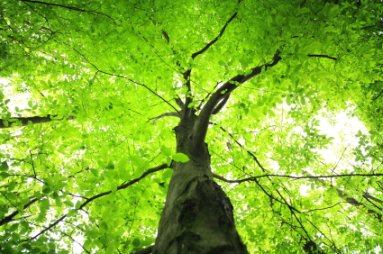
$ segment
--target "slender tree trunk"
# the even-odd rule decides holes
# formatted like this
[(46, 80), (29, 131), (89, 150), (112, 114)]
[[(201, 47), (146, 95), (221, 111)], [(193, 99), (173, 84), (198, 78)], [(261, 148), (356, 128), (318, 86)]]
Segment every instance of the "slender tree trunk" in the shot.
[(173, 175), (169, 186), (166, 203), (161, 217), (158, 234), (154, 248), (152, 253), (159, 254), (235, 254), (248, 253), (238, 234), (234, 223), (233, 212), (233, 208), (229, 199), (219, 185), (213, 181), (210, 166), (210, 157), (206, 143), (196, 151), (191, 151), (193, 140), (193, 131), (194, 121), (188, 122), (188, 126), (182, 124), (176, 128), (177, 144), (177, 150), (188, 155), (191, 160), (186, 163), (173, 163)]

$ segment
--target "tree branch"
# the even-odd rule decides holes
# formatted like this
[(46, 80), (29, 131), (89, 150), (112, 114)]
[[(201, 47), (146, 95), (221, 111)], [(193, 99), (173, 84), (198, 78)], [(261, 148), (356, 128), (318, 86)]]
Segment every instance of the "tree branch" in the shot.
[(309, 54), (306, 56), (310, 57), (325, 58), (332, 60), (337, 61), (337, 58), (327, 55), (323, 54)]
[(44, 229), (37, 234), (28, 240), (33, 240), (37, 239), (40, 235), (44, 234), (44, 233), (52, 228), (58, 224), (65, 219), (68, 215), (68, 213), (65, 214), (46, 227), (44, 227)]
[(343, 199), (349, 204), (353, 205), (353, 206), (357, 207), (361, 206), (367, 210), (367, 213), (371, 214), (380, 222), (382, 222), (382, 214), (370, 208), (365, 204), (361, 202), (360, 202), (354, 198), (349, 196), (343, 191), (338, 188), (336, 188), (338, 195)]
[(110, 19), (114, 22), (116, 21), (113, 18), (107, 14), (100, 12), (97, 11), (84, 9), (79, 7), (61, 4), (53, 3), (46, 2), (37, 0), (18, 0), (21, 2), (27, 3), (38, 4), (52, 7), (56, 7), (74, 11), (82, 12), (86, 13), (90, 13), (104, 16)]
[(147, 90), (154, 95), (159, 98), (167, 104), (177, 112), (179, 113), (179, 110), (178, 110), (167, 100), (157, 93), (151, 88), (147, 85), (134, 80), (126, 76), (119, 74), (113, 73), (106, 71), (102, 70), (96, 65), (92, 62), (82, 53), (78, 50), (67, 43), (62, 43), (67, 46), (77, 53), (79, 55), (89, 64), (98, 72), (106, 75), (114, 77), (119, 78), (125, 79), (139, 86), (143, 87)]
[[(127, 182), (121, 184), (117, 187), (116, 191), (122, 190), (138, 182), (147, 176), (158, 171), (165, 169), (169, 167), (166, 163), (165, 163), (156, 167), (146, 170), (142, 175)], [(57, 219), (41, 231), (31, 238), (28, 240), (33, 240), (38, 238), (38, 237), (54, 227), (62, 221), (68, 216), (69, 212), (62, 216), (58, 219)], [(91, 202), (99, 198), (107, 195), (112, 193), (113, 191), (109, 190), (109, 191), (102, 192), (93, 196), (89, 198), (85, 201), (77, 208), (74, 210), (76, 211), (80, 210), (90, 203)]]
[(210, 117), (221, 101), (240, 85), (252, 78), (258, 75), (262, 72), (262, 68), (266, 69), (277, 64), (281, 59), (279, 50), (277, 50), (273, 57), (272, 62), (268, 63), (258, 66), (252, 68), (248, 74), (240, 74), (235, 76), (226, 82), (213, 93), (203, 107), (199, 116), (198, 122), (195, 127), (194, 134), (195, 135), (194, 140), (195, 141), (192, 148), (193, 151), (198, 151), (201, 144), (203, 144), (206, 135)]
[(317, 175), (297, 176), (292, 175), (272, 174), (266, 174), (235, 180), (230, 180), (218, 175), (214, 174), (212, 175), (216, 178), (225, 182), (230, 183), (241, 183), (246, 182), (253, 181), (256, 179), (272, 177), (284, 178), (295, 179), (313, 179), (332, 178), (353, 177), (378, 177), (383, 176), (383, 173), (367, 174), (353, 174), (352, 173), (348, 174), (326, 175)]
[(180, 108), (183, 108), (184, 107), (184, 103), (180, 97), (178, 97), (174, 99), (177, 104)]
[[(36, 124), (41, 123), (49, 122), (55, 120), (57, 120), (54, 118), (58, 116), (52, 115), (48, 115), (46, 116), (42, 116), (22, 117), (13, 117), (6, 120), (2, 119), (0, 119), (0, 129), (4, 128), (8, 128), (15, 127), (11, 124), (16, 123), (21, 123), (21, 126), (26, 126), (30, 123)], [(73, 116), (68, 116), (70, 117), (65, 118), (65, 120), (69, 120), (73, 119)], [(58, 120), (62, 120), (64, 119), (56, 119)]]
[(167, 104), (172, 108), (178, 113), (179, 113), (179, 110), (173, 106), (170, 102), (163, 97), (157, 93), (152, 89), (150, 87), (143, 83), (138, 82), (129, 78), (124, 77), (127, 79), (127, 80), (135, 84), (143, 87), (153, 94), (154, 95), (161, 99), (161, 100)]
[(224, 26), (222, 28), (219, 34), (213, 40), (208, 43), (201, 49), (191, 55), (192, 59), (195, 59), (198, 55), (202, 54), (206, 51), (213, 45), (217, 42), (219, 38), (223, 35), (227, 27), (237, 15), (238, 13), (239, 12), (235, 12), (226, 22)]
[[(301, 213), (300, 211), (288, 203), (287, 203), (285, 199), (279, 191), (277, 190), (278, 195), (282, 198), (282, 200), (276, 197), (273, 193), (269, 193), (259, 182), (257, 179), (254, 179), (254, 181), (258, 187), (262, 190), (262, 192), (270, 198), (270, 200), (274, 200), (278, 202), (283, 205), (287, 206), (291, 211), (295, 211), (299, 213)], [(213, 174), (213, 178), (214, 177), (221, 180), (221, 179), (216, 177), (217, 175)]]
[(216, 114), (219, 113), (227, 102), (230, 96), (230, 94), (225, 95), (223, 98), (222, 98), (214, 109), (212, 113), (212, 114)]
[(173, 117), (180, 117), (180, 115), (176, 112), (166, 112), (168, 113), (164, 113), (158, 116), (150, 118), (149, 121), (153, 121), (153, 123), (156, 123), (159, 119), (170, 116)]
[[(14, 220), (12, 219), (17, 215), (18, 215), (20, 211), (18, 210), (15, 211), (10, 214), (6, 216), (2, 219), (0, 221), (0, 226), (1, 226), (10, 222)], [(23, 206), (23, 210), (24, 210), (30, 206), (34, 203), (40, 199), (37, 198), (32, 198), (28, 203)]]
[(379, 203), (382, 204), (383, 204), (383, 200), (377, 198), (373, 196), (366, 191), (363, 193), (363, 197), (366, 199), (369, 199), (374, 200), (374, 201)]
[[(167, 168), (170, 167), (165, 163), (158, 166), (147, 170), (139, 177), (133, 179), (125, 183), (119, 185), (116, 190), (118, 191), (126, 188), (138, 182), (144, 178), (148, 175)], [(109, 191), (103, 192), (95, 195), (89, 198), (83, 203), (82, 203), (78, 209), (81, 209), (94, 200), (109, 194), (113, 192), (111, 190)]]
[(193, 109), (189, 107), (190, 103), (192, 103), (193, 99), (191, 88), (191, 82), (190, 78), (191, 74), (191, 69), (189, 69), (184, 72), (183, 73), (183, 77), (185, 81), (186, 91), (185, 97), (185, 101), (183, 105), (182, 110), (181, 121), (185, 121), (189, 116)]
[(215, 123), (211, 123), (218, 126), (223, 132), (227, 133), (232, 140), (241, 148), (245, 150), (248, 155), (253, 159), (261, 170), (265, 173), (267, 172), (266, 168), (264, 167), (263, 166), (258, 159), (255, 154), (242, 145), (234, 136), (233, 134), (228, 131), (223, 127), (221, 126), (219, 126)]

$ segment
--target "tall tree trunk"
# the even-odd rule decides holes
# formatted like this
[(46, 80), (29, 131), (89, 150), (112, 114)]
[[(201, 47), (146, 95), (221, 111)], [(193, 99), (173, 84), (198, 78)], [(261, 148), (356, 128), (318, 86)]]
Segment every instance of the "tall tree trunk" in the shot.
[(176, 129), (177, 143), (177, 150), (188, 155), (191, 160), (186, 163), (173, 163), (173, 175), (169, 186), (166, 203), (161, 218), (156, 241), (153, 251), (156, 254), (234, 254), (248, 253), (237, 232), (234, 221), (233, 214), (233, 208), (229, 199), (219, 185), (213, 181), (210, 166), (210, 157), (206, 143), (196, 151), (192, 151), (194, 121), (187, 121), (188, 126), (184, 124), (180, 124)]
[[(153, 250), (153, 254), (237, 254), (248, 253), (237, 232), (234, 221), (233, 208), (229, 199), (219, 185), (213, 181), (210, 163), (210, 155), (205, 140), (209, 124), (210, 116), (219, 113), (228, 100), (231, 93), (241, 84), (258, 75), (264, 70), (273, 66), (281, 60), (280, 52), (276, 51), (271, 62), (258, 66), (253, 67), (248, 73), (236, 75), (224, 83), (211, 94), (205, 103), (196, 109), (192, 106), (193, 98), (190, 83), (191, 69), (186, 70), (183, 74), (187, 91), (184, 102), (179, 98), (175, 101), (182, 109), (177, 112), (180, 118), (180, 123), (175, 129), (177, 144), (177, 152), (181, 152), (189, 156), (190, 160), (186, 163), (172, 163), (173, 175), (169, 186), (166, 203), (160, 221), (157, 238)], [(201, 50), (192, 55), (193, 59), (205, 51), (217, 41), (218, 36)], [(220, 32), (223, 33), (228, 23), (236, 17), (235, 12)], [(195, 114), (199, 111), (198, 116)]]

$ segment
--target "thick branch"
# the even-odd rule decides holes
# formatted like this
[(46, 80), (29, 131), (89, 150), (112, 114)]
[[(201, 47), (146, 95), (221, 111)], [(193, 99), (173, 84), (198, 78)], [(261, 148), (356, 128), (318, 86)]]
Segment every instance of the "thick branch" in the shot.
[[(1, 226), (10, 222), (14, 220), (12, 219), (17, 215), (18, 215), (20, 211), (18, 210), (15, 211), (10, 214), (6, 216), (2, 219), (0, 221), (0, 226)], [(30, 206), (38, 200), (39, 200), (38, 198), (35, 198), (31, 199), (28, 203), (23, 206), (23, 208), (24, 210)]]
[(230, 96), (230, 94), (227, 94), (217, 105), (214, 109), (212, 113), (213, 114), (215, 114), (219, 113), (227, 102)]
[(174, 99), (177, 104), (180, 108), (183, 108), (184, 107), (184, 103), (181, 98), (178, 97)]
[[(14, 117), (7, 120), (0, 119), (0, 129), (3, 128), (8, 128), (13, 127), (12, 124), (15, 123), (19, 123), (22, 125), (20, 126), (25, 126), (31, 123), (35, 124), (49, 122), (53, 120), (56, 120), (54, 115), (49, 115), (45, 116), (41, 116), (23, 117)], [(66, 118), (67, 120), (74, 119), (72, 118), (74, 117), (70, 116)]]
[(369, 200), (371, 200), (369, 199), (373, 200), (378, 203), (383, 204), (383, 200), (377, 198), (373, 196), (366, 191), (363, 193), (363, 197)]
[[(168, 165), (164, 163), (156, 167), (146, 170), (141, 176), (119, 185), (116, 190), (117, 191), (125, 189), (130, 186), (138, 182), (147, 176), (158, 171), (165, 169), (169, 167)], [(38, 237), (54, 227), (62, 221), (68, 216), (68, 212), (56, 220), (30, 239), (31, 240), (38, 238)], [(107, 195), (112, 193), (113, 191), (109, 190), (111, 191), (106, 191), (95, 195), (89, 198), (84, 202), (76, 209), (75, 210), (77, 211), (83, 208), (91, 202), (99, 198)]]
[(183, 105), (182, 110), (181, 121), (185, 121), (189, 116), (193, 109), (189, 107), (190, 103), (192, 103), (193, 99), (192, 97), (191, 84), (190, 75), (191, 77), (191, 69), (187, 69), (183, 74), (183, 77), (185, 81), (186, 91), (185, 98), (185, 102)]
[(222, 28), (219, 34), (213, 40), (206, 44), (203, 48), (192, 54), (192, 59), (195, 59), (198, 55), (202, 54), (206, 51), (213, 45), (217, 42), (219, 38), (223, 35), (227, 27), (232, 21), (237, 16), (238, 12), (235, 12), (228, 20)]
[(280, 56), (280, 51), (277, 51), (274, 55), (272, 61), (268, 63), (258, 66), (252, 68), (248, 74), (240, 74), (235, 76), (225, 83), (220, 87), (211, 95), (206, 103), (203, 108), (199, 116), (199, 120), (198, 121), (194, 131), (195, 136), (194, 138), (195, 142), (192, 149), (195, 151), (199, 149), (200, 146), (204, 141), (206, 135), (210, 117), (218, 106), (220, 102), (241, 84), (258, 75), (262, 72), (262, 68), (266, 69), (275, 65), (282, 59)]
[(348, 203), (356, 207), (362, 206), (362, 207), (366, 209), (368, 213), (374, 215), (376, 219), (380, 222), (382, 222), (382, 214), (378, 212), (375, 210), (371, 209), (364, 204), (365, 203), (360, 202), (354, 198), (349, 196), (343, 191), (338, 188), (337, 189), (336, 188), (338, 195)]

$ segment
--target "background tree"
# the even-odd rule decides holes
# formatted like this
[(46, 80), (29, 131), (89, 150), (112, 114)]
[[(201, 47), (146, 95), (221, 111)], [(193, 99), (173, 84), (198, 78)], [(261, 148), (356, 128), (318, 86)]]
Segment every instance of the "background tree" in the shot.
[[(0, 250), (4, 253), (125, 253), (176, 252), (176, 248), (196, 249), (202, 253), (246, 253), (237, 232), (250, 253), (381, 253), (383, 246), (382, 218), (383, 200), (382, 159), (383, 61), (383, 4), (381, 0), (359, 1), (316, 1), (312, 0), (272, 1), (243, 0), (239, 1), (121, 1), (68, 1), (4, 0), (0, 5), (1, 148), (0, 153)], [(214, 237), (229, 239), (230, 244), (214, 243)], [(225, 194), (214, 181), (218, 181), (231, 200), (234, 210)], [(192, 245), (207, 238), (210, 244)], [(205, 231), (216, 226), (216, 236)], [(220, 234), (223, 226), (228, 234)], [(167, 217), (176, 219), (168, 224)], [(204, 172), (196, 173), (198, 166)], [(168, 189), (167, 202), (163, 210)]]

